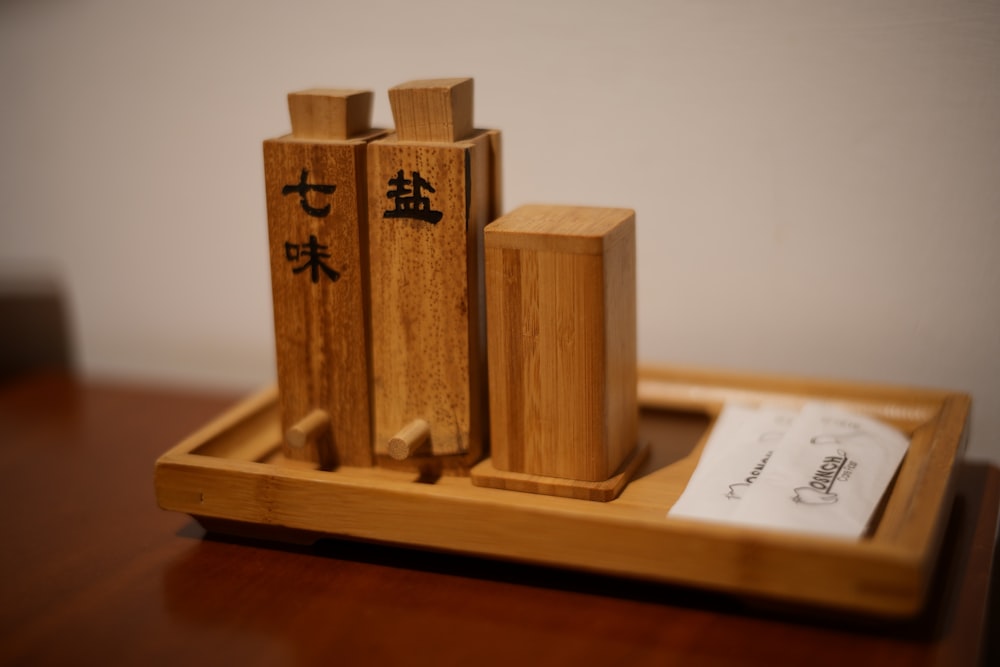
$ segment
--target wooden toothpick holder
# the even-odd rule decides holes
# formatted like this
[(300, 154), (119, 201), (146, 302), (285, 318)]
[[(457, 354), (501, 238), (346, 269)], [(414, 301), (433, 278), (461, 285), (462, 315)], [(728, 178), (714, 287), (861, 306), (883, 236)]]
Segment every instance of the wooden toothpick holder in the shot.
[(488, 226), (485, 231), (492, 459), (479, 464), (471, 473), (475, 485), (603, 501), (616, 498), (645, 457), (645, 448), (637, 447), (638, 402), (637, 389), (634, 211), (623, 209), (525, 205)]
[(378, 465), (430, 473), (468, 474), (468, 468), (484, 455), (488, 431), (484, 318), (483, 227), (500, 213), (499, 131), (472, 129), (473, 79), (441, 79), (409, 82), (388, 91), (397, 132), (368, 146), (369, 219), (375, 427), (374, 448)]
[(311, 89), (288, 95), (292, 134), (265, 141), (263, 146), (280, 409), (285, 457), (312, 462), (327, 470), (339, 466), (371, 466), (374, 460), (372, 452), (371, 369), (367, 306), (367, 227), (366, 142), (385, 133), (370, 128), (372, 92), (356, 90)]

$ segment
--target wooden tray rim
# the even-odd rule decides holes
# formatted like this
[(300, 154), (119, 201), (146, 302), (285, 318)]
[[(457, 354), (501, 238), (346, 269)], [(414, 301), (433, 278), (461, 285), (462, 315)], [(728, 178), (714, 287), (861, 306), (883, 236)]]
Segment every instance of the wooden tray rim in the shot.
[(921, 610), (953, 496), (954, 470), (963, 448), (970, 397), (954, 392), (732, 373), (689, 368), (643, 365), (639, 374), (640, 402), (645, 409), (698, 412), (713, 417), (728, 399), (795, 406), (811, 399), (828, 400), (887, 420), (910, 432), (920, 456), (908, 456), (901, 467), (878, 528), (873, 536), (856, 542), (667, 518), (665, 505), (659, 518), (638, 517), (615, 508), (628, 504), (629, 489), (616, 501), (601, 503), (475, 487), (467, 477), (444, 477), (433, 484), (417, 484), (411, 473), (371, 468), (344, 468), (333, 473), (195, 452), (223, 439), (261, 439), (261, 457), (267, 452), (268, 416), (276, 410), (277, 390), (273, 386), (245, 399), (164, 453), (156, 462), (155, 483), (159, 506), (203, 519), (220, 519), (483, 556), (579, 569), (889, 617), (910, 617)]

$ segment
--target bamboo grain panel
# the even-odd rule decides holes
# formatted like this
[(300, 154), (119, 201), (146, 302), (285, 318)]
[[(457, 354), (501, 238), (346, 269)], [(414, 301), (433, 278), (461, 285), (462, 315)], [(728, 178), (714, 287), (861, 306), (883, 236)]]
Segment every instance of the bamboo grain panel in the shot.
[(499, 470), (591, 482), (606, 481), (636, 449), (636, 393), (635, 214), (630, 209), (528, 205), (507, 214), (486, 228), (487, 313), (490, 366), (491, 435), (492, 465)]
[[(344, 467), (330, 473), (282, 456), (275, 389), (267, 390), (243, 402), (159, 457), (154, 480), (158, 501), (163, 509), (188, 513), (210, 524), (222, 520), (258, 525), (263, 529), (282, 528), (586, 570), (883, 617), (913, 617), (923, 605), (951, 505), (955, 465), (961, 457), (970, 402), (966, 395), (950, 392), (640, 366), (638, 389), (641, 406), (640, 442), (648, 443), (651, 456), (617, 499), (603, 503), (477, 487), (468, 478), (443, 476), (429, 484), (415, 473), (367, 467)], [(796, 406), (817, 398), (881, 418), (910, 434), (911, 444), (876, 527), (869, 536), (856, 542), (666, 518), (696, 464), (712, 420), (725, 401)]]

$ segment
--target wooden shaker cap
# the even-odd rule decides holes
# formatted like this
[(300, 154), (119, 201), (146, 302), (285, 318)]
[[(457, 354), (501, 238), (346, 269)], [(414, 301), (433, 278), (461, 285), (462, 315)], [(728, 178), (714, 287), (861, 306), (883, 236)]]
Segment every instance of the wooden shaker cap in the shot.
[(466, 138), (473, 133), (473, 78), (446, 78), (411, 81), (389, 89), (389, 97), (398, 139), (402, 141), (441, 142), (455, 142)]
[(371, 91), (363, 90), (314, 88), (287, 94), (292, 128), (292, 136), (298, 139), (317, 140), (344, 140), (368, 132), (371, 128), (371, 118), (373, 95)]

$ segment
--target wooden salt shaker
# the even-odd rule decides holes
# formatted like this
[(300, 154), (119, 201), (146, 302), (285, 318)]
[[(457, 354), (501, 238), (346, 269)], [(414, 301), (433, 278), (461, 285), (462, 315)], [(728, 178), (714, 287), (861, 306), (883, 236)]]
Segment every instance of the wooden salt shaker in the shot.
[(462, 474), (484, 454), (488, 430), (483, 289), (482, 229), (500, 213), (499, 131), (473, 129), (473, 80), (466, 78), (415, 81), (397, 86), (388, 91), (397, 133), (368, 145), (369, 217), (375, 424), (375, 451), (379, 465), (438, 474), (442, 472)]

